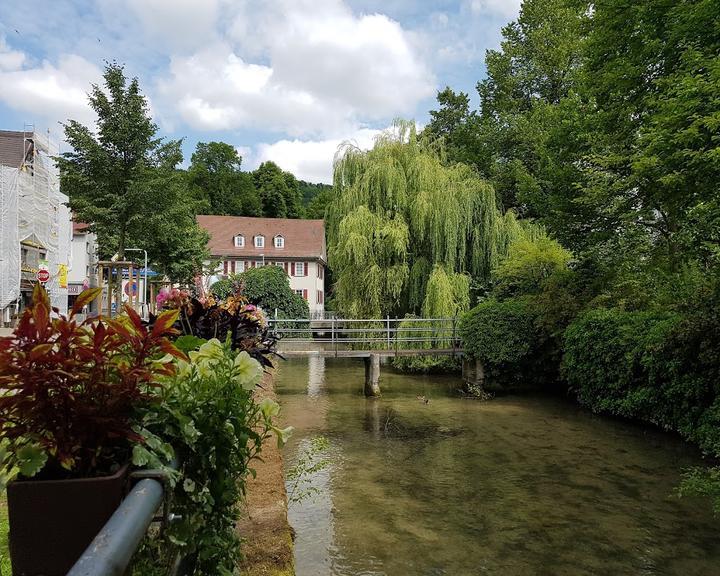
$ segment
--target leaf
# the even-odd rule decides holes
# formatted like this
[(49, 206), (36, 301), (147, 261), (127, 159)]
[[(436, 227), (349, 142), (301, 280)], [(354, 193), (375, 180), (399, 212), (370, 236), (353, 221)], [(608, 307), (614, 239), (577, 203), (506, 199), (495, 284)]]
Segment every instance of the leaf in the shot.
[(177, 348), (186, 354), (191, 351), (196, 350), (202, 345), (208, 341), (204, 339), (197, 337), (193, 335), (183, 335), (176, 339), (174, 343)]
[(132, 453), (132, 461), (133, 465), (140, 467), (146, 466), (150, 462), (151, 458), (151, 454), (143, 446), (139, 445), (134, 445)]
[(35, 476), (44, 466), (47, 461), (47, 454), (39, 445), (25, 445), (18, 450), (16, 454), (17, 459), (16, 464), (19, 470), (22, 475), (29, 478)]
[(46, 343), (37, 345), (31, 350), (29, 358), (32, 361), (38, 360), (44, 356), (53, 349), (54, 343)]
[(158, 317), (154, 325), (153, 325), (151, 334), (156, 337), (161, 335), (168, 331), (175, 323), (178, 319), (180, 311), (176, 309), (177, 310), (168, 310), (161, 313)]
[(124, 308), (127, 314), (138, 333), (143, 334), (143, 336), (147, 332), (143, 324), (142, 320), (136, 311), (132, 307), (125, 303)]
[(85, 290), (78, 296), (71, 310), (70, 317), (71, 318), (76, 314), (82, 311), (82, 309), (96, 299), (101, 293), (103, 289), (100, 287)]

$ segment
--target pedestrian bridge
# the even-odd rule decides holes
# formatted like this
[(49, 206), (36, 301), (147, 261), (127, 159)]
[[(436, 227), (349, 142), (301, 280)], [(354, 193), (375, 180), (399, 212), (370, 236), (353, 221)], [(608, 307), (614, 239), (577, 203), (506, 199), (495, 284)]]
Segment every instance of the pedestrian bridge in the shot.
[(462, 350), (459, 339), (457, 318), (416, 318), (388, 319), (343, 319), (339, 318), (319, 319), (272, 319), (270, 323), (272, 330), (279, 336), (278, 353), (284, 357), (307, 357), (311, 356), (365, 358), (365, 393), (369, 396), (379, 395), (380, 357), (421, 356), (461, 356)]

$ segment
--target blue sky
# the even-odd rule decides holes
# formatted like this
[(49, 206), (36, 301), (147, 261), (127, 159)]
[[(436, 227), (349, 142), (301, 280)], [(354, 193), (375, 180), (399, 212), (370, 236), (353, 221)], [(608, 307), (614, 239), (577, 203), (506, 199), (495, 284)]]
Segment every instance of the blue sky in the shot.
[(243, 157), (243, 167), (251, 170), (264, 160), (272, 160), (304, 180), (330, 182), (333, 153), (341, 141), (351, 139), (364, 147), (396, 117), (413, 118), (421, 124), (426, 122), (437, 91), (447, 85), (476, 96), (474, 86), (484, 76), (484, 50), (498, 47), (501, 27), (517, 16), (520, 0), (219, 0), (35, 0), (31, 3), (0, 0), (0, 129), (21, 129), (28, 122), (63, 144), (60, 122), (72, 117), (89, 125), (95, 120), (85, 98), (91, 83), (100, 81), (104, 61), (115, 60), (126, 65), (127, 74), (138, 77), (162, 136), (183, 139), (187, 163), (197, 141), (222, 140), (235, 146)]

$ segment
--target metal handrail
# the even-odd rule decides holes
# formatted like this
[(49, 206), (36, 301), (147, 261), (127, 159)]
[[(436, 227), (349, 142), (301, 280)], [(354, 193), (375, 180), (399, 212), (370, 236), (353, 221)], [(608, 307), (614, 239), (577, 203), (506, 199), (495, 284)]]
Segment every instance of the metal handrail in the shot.
[[(164, 473), (160, 471), (143, 471), (142, 476), (148, 476), (137, 482), (79, 559), (67, 574), (67, 576), (123, 576), (163, 501), (165, 493), (167, 482), (163, 482)], [(163, 520), (170, 520), (166, 516)]]

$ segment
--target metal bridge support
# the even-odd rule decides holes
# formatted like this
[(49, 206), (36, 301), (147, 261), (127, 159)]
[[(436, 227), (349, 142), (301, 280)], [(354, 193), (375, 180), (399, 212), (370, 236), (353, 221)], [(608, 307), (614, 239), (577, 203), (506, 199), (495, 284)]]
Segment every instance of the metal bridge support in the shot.
[(365, 396), (371, 397), (381, 395), (379, 383), (380, 377), (380, 356), (377, 354), (370, 354), (369, 356), (364, 358), (365, 366), (365, 379), (364, 390)]

